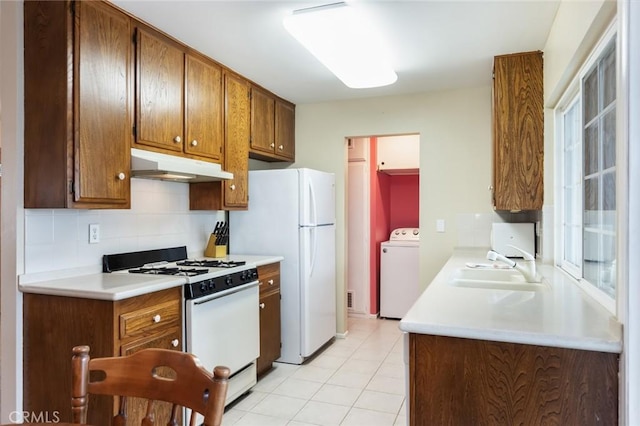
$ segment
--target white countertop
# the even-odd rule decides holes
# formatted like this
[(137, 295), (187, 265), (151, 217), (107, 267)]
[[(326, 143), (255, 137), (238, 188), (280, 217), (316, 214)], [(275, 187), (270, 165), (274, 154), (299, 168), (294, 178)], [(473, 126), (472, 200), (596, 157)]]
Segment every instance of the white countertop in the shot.
[(551, 265), (538, 265), (538, 270), (543, 276), (545, 284), (540, 290), (529, 291), (500, 290), (479, 288), (455, 287), (448, 284), (454, 272), (459, 268), (464, 268), (466, 263), (488, 263), (485, 257), (486, 250), (458, 249), (400, 322), (400, 329), (406, 332), (496, 341), (617, 353), (622, 352), (622, 326), (611, 313), (595, 301), (576, 285), (568, 275)]
[[(78, 270), (65, 270), (19, 276), (19, 288), (21, 292), (115, 301), (158, 291), (174, 287), (181, 286), (186, 283), (186, 279), (182, 277), (170, 276), (155, 276), (139, 274), (113, 273), (87, 273), (86, 269)], [(225, 258), (217, 258), (221, 260), (244, 261), (253, 266), (258, 266), (283, 261), (283, 256), (229, 255)]]

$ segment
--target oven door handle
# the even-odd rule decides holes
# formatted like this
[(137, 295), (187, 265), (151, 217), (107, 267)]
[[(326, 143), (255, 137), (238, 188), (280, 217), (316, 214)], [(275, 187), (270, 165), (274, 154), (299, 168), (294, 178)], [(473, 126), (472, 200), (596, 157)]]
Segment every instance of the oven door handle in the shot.
[(234, 294), (255, 287), (259, 285), (259, 281), (256, 281), (237, 287), (210, 295), (205, 297), (196, 299), (192, 299), (191, 301), (194, 305), (198, 305), (203, 304), (216, 299)]

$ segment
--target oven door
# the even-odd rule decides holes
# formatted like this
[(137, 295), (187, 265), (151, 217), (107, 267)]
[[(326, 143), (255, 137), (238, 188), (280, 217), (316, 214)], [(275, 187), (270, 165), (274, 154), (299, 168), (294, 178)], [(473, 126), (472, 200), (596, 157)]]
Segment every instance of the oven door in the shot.
[(255, 362), (259, 355), (259, 299), (258, 280), (233, 289), (198, 299), (186, 300), (185, 332), (186, 350), (198, 357), (204, 367), (209, 371), (219, 365), (228, 367), (231, 372), (226, 403), (230, 403), (257, 383)]

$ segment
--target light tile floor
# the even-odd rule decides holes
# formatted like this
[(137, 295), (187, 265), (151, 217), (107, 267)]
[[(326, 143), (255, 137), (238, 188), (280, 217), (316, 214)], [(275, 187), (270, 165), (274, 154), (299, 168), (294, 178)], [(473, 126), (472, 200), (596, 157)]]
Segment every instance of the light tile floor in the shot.
[(249, 393), (228, 407), (223, 418), (223, 425), (254, 426), (303, 426), (308, 425), (385, 426), (406, 425), (405, 392), (405, 375), (403, 359), (403, 339), (396, 320), (348, 318), (348, 333), (346, 339), (337, 339), (329, 346), (302, 365), (275, 363), (273, 370), (266, 374)]

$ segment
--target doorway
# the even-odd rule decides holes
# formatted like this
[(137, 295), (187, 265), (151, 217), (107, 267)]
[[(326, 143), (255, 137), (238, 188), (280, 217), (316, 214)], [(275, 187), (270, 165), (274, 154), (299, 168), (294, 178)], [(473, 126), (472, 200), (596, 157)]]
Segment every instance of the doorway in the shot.
[(380, 311), (380, 243), (387, 241), (392, 231), (398, 228), (419, 228), (419, 156), (420, 134), (403, 134), (351, 137), (347, 137), (345, 143), (347, 154), (347, 308), (349, 316), (377, 317)]

